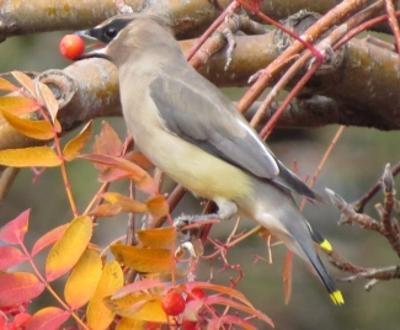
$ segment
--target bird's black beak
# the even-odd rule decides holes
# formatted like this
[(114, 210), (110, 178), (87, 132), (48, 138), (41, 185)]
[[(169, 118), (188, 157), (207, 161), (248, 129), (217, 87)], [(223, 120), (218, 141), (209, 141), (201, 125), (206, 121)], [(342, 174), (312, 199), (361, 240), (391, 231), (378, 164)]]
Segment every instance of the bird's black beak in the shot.
[[(85, 53), (77, 58), (76, 60), (80, 60), (85, 59), (98, 57), (96, 58), (103, 58), (109, 60), (111, 60), (109, 56), (107, 55), (106, 51), (107, 45), (103, 45), (105, 46), (101, 48), (97, 48), (91, 51)], [(99, 41), (96, 37), (96, 32), (99, 32), (95, 29), (86, 29), (88, 30), (83, 30), (75, 32), (75, 34), (86, 39), (90, 40)]]

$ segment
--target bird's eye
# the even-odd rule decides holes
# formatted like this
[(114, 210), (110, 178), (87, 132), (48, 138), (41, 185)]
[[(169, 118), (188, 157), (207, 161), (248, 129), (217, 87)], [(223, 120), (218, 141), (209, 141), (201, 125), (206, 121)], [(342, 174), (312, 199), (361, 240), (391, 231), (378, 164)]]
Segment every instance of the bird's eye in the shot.
[(107, 27), (104, 32), (104, 36), (110, 41), (116, 36), (118, 32), (116, 28), (112, 27)]

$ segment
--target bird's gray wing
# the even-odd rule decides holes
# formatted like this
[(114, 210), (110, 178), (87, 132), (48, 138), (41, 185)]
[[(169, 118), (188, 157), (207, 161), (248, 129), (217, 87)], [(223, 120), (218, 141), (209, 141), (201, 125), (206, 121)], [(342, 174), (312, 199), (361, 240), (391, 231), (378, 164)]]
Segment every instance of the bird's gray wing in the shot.
[(224, 97), (215, 86), (202, 79), (195, 81), (195, 87), (185, 80), (163, 74), (155, 78), (150, 85), (150, 95), (168, 129), (175, 134), (216, 156), (236, 165), (258, 177), (271, 179), (279, 175), (279, 167), (272, 154), (254, 131), (234, 108), (231, 102)]
[(262, 141), (241, 114), (237, 112), (233, 105), (215, 86), (205, 79), (199, 78), (197, 73), (193, 74), (190, 67), (174, 76), (170, 74), (162, 74), (156, 77), (149, 86), (149, 93), (158, 110), (160, 116), (170, 131), (214, 155), (262, 179), (271, 180), (284, 189), (302, 194), (311, 199), (319, 199), (316, 193), (311, 189), (296, 175), (282, 164)]

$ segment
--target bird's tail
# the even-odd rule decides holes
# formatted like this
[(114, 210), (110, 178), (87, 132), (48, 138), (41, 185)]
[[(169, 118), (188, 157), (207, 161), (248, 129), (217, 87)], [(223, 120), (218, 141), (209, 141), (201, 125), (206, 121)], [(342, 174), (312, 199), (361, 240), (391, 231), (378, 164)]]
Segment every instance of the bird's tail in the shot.
[[(344, 299), (342, 294), (340, 290), (338, 290), (333, 279), (328, 272), (325, 267), (317, 253), (315, 251), (308, 248), (301, 242), (298, 242), (302, 251), (310, 263), (323, 284), (328, 292), (332, 301), (336, 305), (344, 305)], [(325, 239), (321, 239), (320, 241), (330, 246), (330, 243)], [(315, 237), (313, 234), (312, 237), (315, 241)], [(317, 238), (323, 238), (321, 236)]]

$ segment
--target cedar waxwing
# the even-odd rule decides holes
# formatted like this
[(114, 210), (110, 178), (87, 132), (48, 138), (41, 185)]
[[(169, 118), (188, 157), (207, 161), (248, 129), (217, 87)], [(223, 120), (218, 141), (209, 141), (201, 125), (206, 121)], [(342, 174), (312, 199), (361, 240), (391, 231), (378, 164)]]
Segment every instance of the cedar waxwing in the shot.
[(108, 44), (105, 48), (88, 53), (82, 58), (95, 57), (107, 58), (118, 67), (121, 104), (126, 124), (138, 148), (159, 168), (177, 182), (197, 195), (214, 201), (217, 205), (219, 218), (230, 218), (238, 212), (255, 220), (311, 265), (328, 291), (334, 303), (340, 305), (344, 303), (343, 297), (315, 251), (313, 239), (324, 248), (331, 250), (330, 244), (315, 232), (301, 213), (292, 196), (293, 191), (315, 201), (319, 197), (291, 171), (283, 165), (260, 139), (257, 134), (229, 100), (212, 84), (189, 65), (165, 20), (151, 15), (137, 14), (126, 16), (116, 16), (92, 29), (86, 30), (83, 34)]

